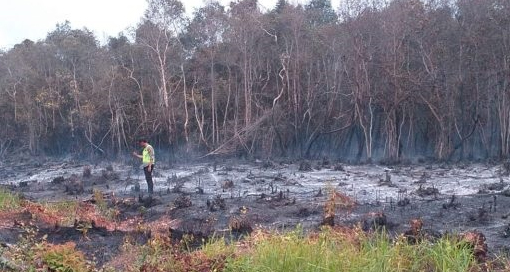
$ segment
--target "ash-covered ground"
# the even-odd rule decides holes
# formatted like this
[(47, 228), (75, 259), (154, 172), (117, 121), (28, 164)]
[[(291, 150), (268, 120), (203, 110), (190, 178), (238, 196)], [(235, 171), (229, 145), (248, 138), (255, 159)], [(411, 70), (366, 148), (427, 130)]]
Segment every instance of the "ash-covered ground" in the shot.
[[(505, 252), (509, 249), (510, 181), (507, 170), (502, 165), (472, 164), (442, 165), (438, 164), (385, 166), (375, 165), (345, 165), (324, 160), (311, 162), (243, 162), (228, 160), (216, 163), (168, 164), (160, 163), (156, 165), (155, 176), (156, 193), (152, 201), (148, 201), (143, 171), (137, 166), (119, 163), (104, 163), (93, 165), (69, 161), (53, 161), (4, 164), (0, 166), (0, 183), (11, 186), (31, 200), (41, 202), (68, 199), (89, 200), (95, 188), (115, 200), (115, 206), (120, 210), (119, 221), (142, 217), (145, 222), (164, 221), (174, 230), (187, 231), (209, 235), (213, 233), (229, 233), (229, 223), (240, 218), (249, 226), (281, 230), (293, 229), (300, 224), (306, 229), (317, 229), (324, 216), (324, 205), (329, 196), (328, 192), (334, 189), (349, 196), (357, 205), (349, 212), (340, 210), (336, 212), (336, 224), (352, 225), (372, 222), (374, 215), (385, 215), (384, 225), (392, 234), (400, 233), (409, 229), (409, 220), (419, 218), (423, 220), (425, 228), (443, 233), (452, 233), (477, 230), (485, 234), (489, 247), (493, 253)], [(90, 176), (85, 171), (90, 168)]]

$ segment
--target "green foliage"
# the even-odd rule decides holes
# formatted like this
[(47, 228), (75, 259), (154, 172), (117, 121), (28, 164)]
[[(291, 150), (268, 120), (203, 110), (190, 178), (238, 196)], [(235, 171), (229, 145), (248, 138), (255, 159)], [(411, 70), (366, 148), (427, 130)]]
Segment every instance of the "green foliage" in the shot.
[(201, 248), (201, 252), (205, 254), (206, 257), (213, 258), (218, 255), (229, 256), (233, 256), (236, 250), (236, 247), (232, 244), (227, 244), (224, 238), (212, 238)]
[[(20, 235), (18, 243), (7, 251), (7, 255), (11, 260), (14, 265), (28, 271), (35, 271), (36, 267), (35, 264), (36, 262), (37, 252), (42, 249), (42, 244), (41, 240), (37, 238), (38, 229), (33, 226), (23, 226), (22, 228), (24, 232), (23, 235)], [(41, 239), (44, 241), (45, 238)]]
[(102, 210), (108, 209), (107, 208), (107, 203), (102, 192), (101, 191), (97, 189), (93, 189), (93, 198), (97, 207)]
[(128, 238), (122, 247), (122, 253), (116, 257), (116, 262), (106, 269), (111, 269), (116, 268), (112, 271), (171, 271), (175, 272), (184, 271), (223, 271), (226, 263), (230, 259), (234, 258), (235, 254), (238, 249), (238, 244), (227, 244), (224, 238), (211, 238), (209, 242), (205, 243), (201, 249), (191, 251), (178, 244), (173, 244), (168, 236), (157, 234), (144, 245), (139, 245)]
[(475, 264), (471, 251), (462, 242), (446, 238), (435, 244), (424, 243), (416, 245), (411, 245), (400, 238), (394, 242), (385, 234), (376, 234), (372, 236), (368, 236), (360, 232), (340, 234), (332, 230), (326, 229), (317, 236), (302, 237), (299, 233), (294, 233), (272, 236), (257, 242), (249, 253), (230, 260), (225, 271), (278, 271), (283, 272), (300, 271), (304, 272), (321, 271), (383, 272), (416, 271), (469, 271)]
[(21, 204), (21, 200), (19, 196), (11, 192), (4, 188), (0, 187), (0, 211), (3, 211), (10, 210), (18, 208)]
[(309, 4), (306, 7), (306, 9), (311, 25), (315, 26), (327, 24), (334, 23), (338, 18), (335, 12), (332, 7), (330, 0), (311, 0)]
[(46, 246), (45, 251), (41, 255), (42, 260), (45, 265), (50, 271), (63, 272), (81, 272), (92, 271), (89, 265), (85, 260), (85, 256), (79, 251), (75, 250), (75, 244), (70, 242), (62, 245), (50, 245)]
[(115, 220), (119, 214), (119, 211), (115, 208), (109, 207), (107, 202), (103, 194), (100, 190), (94, 188), (93, 193), (93, 198), (95, 201), (96, 206), (101, 214), (105, 217), (110, 220)]
[(44, 271), (67, 272), (81, 272), (92, 271), (93, 265), (87, 261), (83, 253), (75, 249), (75, 244), (71, 242), (66, 243), (62, 245), (54, 245), (47, 242), (47, 237), (45, 234), (42, 238), (38, 238), (39, 231), (37, 227), (31, 226), (23, 226), (24, 235), (20, 235), (18, 243), (4, 253), (13, 264), (11, 265), (23, 271)]
[(51, 202), (47, 202), (42, 204), (48, 213), (58, 215), (60, 219), (60, 224), (65, 225), (69, 225), (73, 223), (76, 218), (79, 205), (79, 202), (75, 200), (61, 200), (63, 201)]
[(456, 271), (460, 272), (469, 270), (470, 266), (474, 265), (474, 259), (471, 247), (466, 242), (453, 238), (446, 238), (440, 240), (436, 243), (429, 246), (423, 249), (423, 254), (429, 261), (437, 271)]
[(146, 245), (142, 246), (140, 254), (138, 257), (137, 263), (140, 265), (140, 270), (145, 267), (145, 271), (152, 271), (151, 269), (157, 268), (163, 271), (177, 271), (176, 261), (175, 261), (173, 248), (170, 239), (165, 237), (157, 236), (149, 241)]

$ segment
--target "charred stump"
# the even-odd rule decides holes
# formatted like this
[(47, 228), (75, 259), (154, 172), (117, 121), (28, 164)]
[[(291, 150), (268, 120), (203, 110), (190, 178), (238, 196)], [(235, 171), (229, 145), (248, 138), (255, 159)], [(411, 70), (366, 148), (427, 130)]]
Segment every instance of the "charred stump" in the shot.
[(185, 195), (182, 195), (178, 197), (174, 200), (174, 206), (177, 208), (187, 208), (192, 206), (192, 202), (190, 197)]
[(333, 215), (328, 215), (324, 216), (322, 221), (320, 225), (323, 226), (329, 226), (333, 227), (335, 225), (334, 221), (334, 217), (336, 216)]
[(78, 179), (79, 178), (75, 175), (73, 175), (66, 181), (65, 188), (65, 192), (70, 195), (79, 195), (84, 193), (84, 186), (82, 181)]
[(241, 234), (248, 234), (252, 232), (253, 231), (252, 224), (251, 220), (250, 220), (245, 216), (231, 216), (229, 220), (228, 226), (230, 231), (235, 232)]
[(312, 169), (312, 165), (309, 161), (305, 160), (303, 161), (301, 161), (299, 165), (299, 171), (304, 172), (308, 172), (314, 170)]
[(412, 219), (410, 222), (410, 230), (404, 232), (404, 236), (408, 242), (408, 243), (412, 244), (416, 244), (422, 241), (435, 241), (443, 236), (440, 232), (430, 229), (425, 229), (423, 228), (424, 224), (422, 219)]
[(382, 212), (379, 212), (375, 213), (369, 213), (367, 218), (363, 221), (362, 225), (362, 229), (365, 231), (379, 231), (388, 226), (388, 221), (386, 215)]

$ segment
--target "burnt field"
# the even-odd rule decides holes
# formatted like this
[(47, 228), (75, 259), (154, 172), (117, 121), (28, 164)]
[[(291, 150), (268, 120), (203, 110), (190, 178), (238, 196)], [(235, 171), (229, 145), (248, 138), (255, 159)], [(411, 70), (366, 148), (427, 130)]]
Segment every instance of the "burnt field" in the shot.
[[(237, 236), (258, 228), (286, 231), (301, 226), (306, 230), (317, 230), (324, 219), (325, 206), (333, 190), (347, 196), (355, 204), (346, 208), (336, 207), (334, 224), (350, 226), (358, 224), (367, 230), (382, 226), (394, 235), (410, 229), (409, 222), (413, 219), (422, 219), (425, 228), (432, 233), (443, 234), (478, 230), (484, 234), (491, 252), (496, 254), (509, 251), (510, 182), (507, 168), (503, 165), (475, 164), (441, 165), (437, 164), (388, 166), (374, 165), (348, 165), (322, 160), (318, 161), (245, 162), (230, 161), (176, 165), (158, 164), (155, 173), (155, 197), (148, 198), (142, 170), (137, 166), (121, 163), (91, 165), (75, 162), (48, 161), (41, 163), (5, 164), (0, 167), (1, 184), (20, 193), (33, 204), (21, 212), (3, 216), (0, 228), (0, 242), (14, 245), (29, 224), (38, 228), (38, 235), (47, 235), (47, 241), (54, 243), (75, 242), (80, 250), (96, 257), (99, 264), (109, 263), (127, 237), (142, 245), (155, 232), (166, 233), (176, 240), (186, 234), (194, 234), (196, 245), (213, 235)], [(69, 218), (62, 219), (57, 212), (52, 214), (47, 207), (53, 203), (68, 203), (78, 202)], [(92, 206), (101, 206), (102, 213), (95, 212)]]

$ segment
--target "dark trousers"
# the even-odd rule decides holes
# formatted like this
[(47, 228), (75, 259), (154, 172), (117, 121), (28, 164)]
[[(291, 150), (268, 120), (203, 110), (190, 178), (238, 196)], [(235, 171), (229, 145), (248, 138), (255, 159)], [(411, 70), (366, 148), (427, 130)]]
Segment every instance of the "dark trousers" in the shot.
[(143, 168), (146, 180), (148, 187), (148, 193), (152, 195), (153, 193), (153, 186), (152, 173), (154, 170), (154, 165), (151, 166), (151, 171), (148, 171), (148, 166), (147, 166)]

